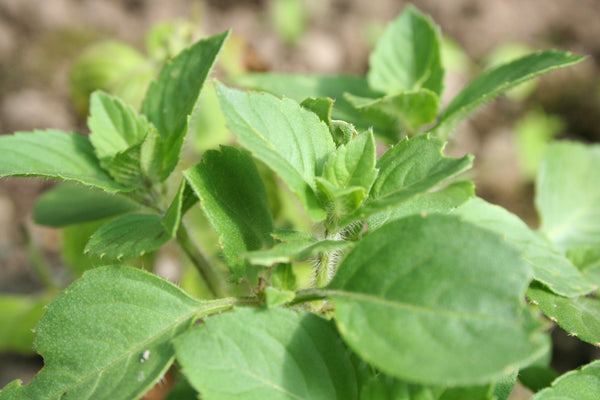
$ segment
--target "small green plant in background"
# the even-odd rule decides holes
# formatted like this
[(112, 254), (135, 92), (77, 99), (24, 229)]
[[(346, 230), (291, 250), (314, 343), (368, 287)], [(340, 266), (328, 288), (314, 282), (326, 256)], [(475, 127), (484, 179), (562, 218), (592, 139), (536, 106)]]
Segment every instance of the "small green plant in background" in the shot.
[[(216, 81), (216, 97), (237, 145), (204, 151), (200, 162), (180, 170), (181, 149), (201, 90), (227, 38), (227, 32), (196, 42), (166, 63), (145, 94), (139, 110), (106, 92), (96, 91), (90, 97), (89, 136), (52, 130), (18, 133), (0, 138), (0, 176), (40, 176), (76, 183), (58, 188), (36, 206), (36, 220), (54, 226), (96, 222), (84, 251), (102, 265), (86, 272), (53, 300), (35, 328), (35, 350), (44, 357), (45, 366), (27, 386), (14, 380), (0, 392), (0, 399), (137, 399), (145, 393), (174, 365), (186, 397), (208, 399), (359, 399), (506, 399), (517, 379), (537, 392), (533, 399), (591, 399), (600, 396), (600, 365), (597, 361), (554, 380), (547, 367), (550, 342), (540, 311), (583, 341), (600, 344), (600, 303), (596, 296), (600, 279), (600, 149), (567, 141), (550, 144), (538, 170), (536, 203), (543, 225), (535, 232), (514, 215), (475, 196), (473, 182), (456, 179), (472, 166), (472, 157), (447, 158), (442, 151), (455, 126), (479, 106), (528, 79), (584, 59), (561, 51), (537, 52), (487, 71), (469, 84), (441, 111), (443, 80), (438, 27), (411, 6), (385, 31), (372, 54), (367, 77), (264, 74), (247, 74), (228, 81), (261, 91), (244, 91)], [(196, 268), (205, 288), (205, 298), (192, 297), (166, 280), (125, 262), (159, 249), (173, 239)], [(218, 260), (198, 245), (197, 237), (214, 234), (190, 231), (195, 222), (183, 216), (199, 206), (214, 229)], [(276, 218), (278, 192), (293, 192), (305, 217)], [(377, 158), (376, 140), (385, 153)]]

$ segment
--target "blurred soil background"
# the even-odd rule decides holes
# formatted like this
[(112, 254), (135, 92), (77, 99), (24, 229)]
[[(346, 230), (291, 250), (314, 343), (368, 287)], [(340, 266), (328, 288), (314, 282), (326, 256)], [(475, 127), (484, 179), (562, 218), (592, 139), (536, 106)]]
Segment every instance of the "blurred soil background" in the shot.
[[(307, 0), (303, 2), (304, 24), (295, 38), (288, 40), (279, 32), (272, 12), (275, 1), (192, 0), (0, 0), (0, 134), (50, 128), (86, 132), (85, 121), (76, 112), (69, 96), (68, 74), (74, 60), (88, 44), (105, 39), (123, 40), (143, 51), (145, 34), (155, 23), (176, 18), (191, 18), (208, 36), (229, 29), (245, 40), (245, 62), (250, 69), (292, 72), (365, 74), (368, 64), (368, 55), (376, 37), (402, 10), (407, 2), (396, 0)], [(541, 79), (526, 97), (517, 100), (504, 97), (485, 107), (457, 129), (447, 152), (456, 155), (471, 153), (476, 156), (476, 167), (472, 175), (481, 196), (512, 211), (534, 227), (537, 222), (532, 200), (533, 188), (531, 176), (523, 172), (516, 140), (519, 123), (532, 111), (558, 117), (556, 137), (595, 142), (600, 140), (600, 0), (413, 0), (414, 6), (431, 15), (446, 35), (462, 48), (466, 57), (447, 75), (446, 94), (449, 99), (490, 60), (490, 56), (504, 43), (515, 43), (533, 49), (558, 48), (589, 56), (588, 60), (574, 67), (551, 73)], [(0, 180), (0, 293), (33, 293), (42, 286), (31, 270), (33, 265), (40, 256), (60, 274), (60, 235), (57, 230), (35, 226), (30, 218), (35, 198), (53, 184), (48, 180), (19, 178)], [(565, 337), (556, 329), (555, 367), (562, 372), (600, 356), (597, 350)], [(41, 365), (41, 359), (2, 353), (0, 357), (0, 388), (14, 378), (29, 380)]]

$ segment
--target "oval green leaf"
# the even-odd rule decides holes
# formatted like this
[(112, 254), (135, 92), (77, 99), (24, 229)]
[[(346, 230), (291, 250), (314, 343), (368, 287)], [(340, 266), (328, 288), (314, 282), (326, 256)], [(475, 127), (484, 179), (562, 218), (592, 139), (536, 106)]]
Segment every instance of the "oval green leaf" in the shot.
[(240, 308), (232, 312), (212, 317), (176, 339), (175, 344), (177, 359), (182, 366), (184, 374), (205, 400), (357, 400), (356, 378), (346, 350), (331, 323), (313, 314), (285, 309), (248, 309)]
[(157, 249), (169, 241), (171, 237), (162, 224), (162, 216), (155, 214), (131, 214), (120, 217), (105, 224), (92, 235), (85, 248), (85, 252), (99, 257), (106, 260), (120, 260), (126, 258), (137, 257)]
[(600, 396), (600, 361), (595, 361), (585, 366), (579, 370), (569, 372), (560, 377), (553, 382), (552, 387), (544, 389), (535, 395), (531, 400), (597, 400)]
[(336, 321), (341, 335), (353, 350), (365, 360), (389, 375), (412, 382), (437, 385), (468, 385), (485, 383), (500, 378), (533, 360), (544, 352), (546, 345), (540, 324), (526, 307), (523, 298), (531, 276), (531, 270), (512, 246), (506, 244), (500, 236), (450, 216), (433, 215), (426, 217), (414, 216), (391, 222), (366, 236), (344, 260), (331, 284), (325, 290), (334, 303)]
[(126, 400), (137, 399), (155, 384), (170, 366), (175, 356), (171, 341), (174, 336), (189, 328), (196, 316), (213, 309), (209, 302), (204, 303), (190, 298), (176, 286), (150, 273), (129, 267), (109, 266), (90, 271), (64, 291), (50, 306), (36, 328), (35, 349), (44, 357), (45, 366), (28, 385), (22, 386), (15, 380), (0, 393), (1, 400), (92, 400)]
[(125, 187), (113, 180), (100, 165), (89, 139), (82, 135), (63, 132), (55, 130), (37, 130), (30, 132), (19, 132), (12, 135), (5, 135), (0, 138), (0, 177), (13, 176), (39, 176), (49, 178), (74, 181), (90, 186), (97, 187), (108, 192), (130, 191), (134, 188)]
[(33, 213), (34, 220), (37, 224), (54, 227), (62, 227), (70, 225), (94, 221), (129, 212), (139, 210), (140, 206), (125, 196), (110, 194), (100, 190), (73, 184), (61, 184), (50, 189), (37, 199)]

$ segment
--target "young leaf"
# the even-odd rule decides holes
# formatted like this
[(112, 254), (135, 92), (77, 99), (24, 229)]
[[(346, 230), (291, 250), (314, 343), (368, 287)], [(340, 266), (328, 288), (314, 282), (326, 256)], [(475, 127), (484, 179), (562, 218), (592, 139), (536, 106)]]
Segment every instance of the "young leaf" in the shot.
[(184, 172), (185, 178), (201, 202), (203, 208), (211, 223), (219, 235), (220, 243), (225, 260), (231, 272), (231, 280), (236, 281), (242, 278), (246, 272), (247, 262), (239, 257), (241, 253), (251, 250), (256, 250), (272, 243), (270, 234), (273, 230), (273, 223), (268, 204), (266, 191), (250, 153), (227, 146), (222, 146), (220, 151), (211, 150), (205, 153), (202, 162)]
[(477, 108), (511, 88), (523, 82), (550, 71), (572, 65), (582, 61), (585, 57), (576, 56), (564, 51), (549, 50), (534, 53), (495, 68), (482, 74), (470, 83), (455, 97), (442, 114), (439, 122), (433, 131), (438, 136), (443, 138), (447, 137), (454, 127)]
[(558, 142), (549, 146), (547, 152), (542, 161), (536, 183), (536, 196), (535, 201), (541, 220), (540, 230), (545, 233), (560, 250), (566, 250), (577, 247), (600, 247), (600, 145), (587, 145), (571, 142)]
[(166, 243), (172, 238), (162, 225), (162, 216), (155, 214), (130, 214), (115, 219), (102, 226), (99, 230), (94, 233), (86, 245), (85, 252), (106, 260), (120, 260), (126, 258), (137, 257), (157, 249)]
[(86, 187), (76, 184), (65, 183), (53, 187), (38, 198), (33, 211), (33, 219), (37, 224), (54, 227), (62, 227), (74, 224), (84, 223), (139, 210), (140, 206), (129, 198), (116, 194), (110, 194), (98, 189)]
[(323, 122), (328, 126), (331, 134), (336, 146), (346, 144), (357, 135), (354, 125), (344, 121), (338, 120), (333, 120), (331, 116), (334, 104), (334, 100), (328, 97), (321, 97), (317, 98), (309, 97), (300, 102), (302, 107), (315, 113), (319, 118)]
[(571, 335), (575, 336), (579, 339), (600, 347), (600, 300), (596, 298), (579, 297), (573, 298), (569, 298), (557, 295), (544, 288), (539, 285), (532, 285), (527, 294), (530, 300), (536, 304), (544, 314), (554, 321), (562, 328)]
[(561, 376), (553, 382), (552, 387), (544, 389), (535, 395), (531, 400), (597, 400), (600, 396), (600, 361), (595, 361), (578, 370), (569, 372)]
[(337, 187), (326, 179), (317, 176), (316, 180), (319, 197), (324, 209), (327, 210), (329, 223), (337, 224), (338, 221), (351, 214), (360, 207), (363, 201), (367, 196), (367, 193), (364, 187), (356, 186), (351, 186), (347, 188), (341, 189)]
[(437, 385), (468, 385), (486, 383), (531, 362), (544, 352), (547, 344), (541, 331), (542, 326), (522, 301), (532, 273), (518, 252), (498, 235), (450, 216), (432, 215), (427, 217), (413, 216), (392, 222), (366, 236), (344, 260), (330, 285), (324, 291), (334, 302), (336, 323), (343, 338), (360, 357), (388, 375), (414, 382)]
[(516, 216), (502, 208), (488, 203), (479, 198), (475, 198), (458, 208), (454, 213), (465, 220), (504, 236), (508, 242), (522, 251), (523, 257), (533, 269), (534, 278), (546, 285), (554, 292), (564, 296), (573, 297), (588, 293), (593, 290), (593, 285), (585, 279), (567, 258), (557, 251), (552, 244), (545, 237), (530, 230), (525, 223)]
[(184, 374), (205, 400), (357, 400), (356, 378), (346, 350), (330, 323), (313, 314), (283, 309), (250, 309), (238, 308), (233, 312), (214, 316), (175, 339), (176, 354)]
[(378, 41), (374, 50), (370, 57), (370, 68), (367, 75), (369, 86), (375, 90), (390, 94), (423, 88), (428, 89), (439, 95), (442, 93), (444, 70), (441, 64), (440, 45), (440, 34), (438, 28), (432, 20), (410, 5), (396, 20), (389, 25), (384, 34)]
[(147, 134), (152, 127), (145, 116), (138, 115), (134, 108), (125, 104), (119, 99), (106, 93), (99, 91), (95, 91), (90, 98), (90, 115), (88, 119), (88, 126), (91, 132), (89, 138), (99, 159), (103, 160), (112, 158), (119, 153), (123, 152), (134, 146), (140, 144), (145, 138)]
[(472, 157), (468, 155), (459, 159), (448, 158), (443, 156), (442, 151), (445, 143), (438, 138), (431, 138), (426, 135), (421, 135), (410, 139), (405, 139), (386, 152), (378, 161), (379, 174), (371, 190), (370, 197), (360, 209), (341, 223), (341, 224), (390, 210), (413, 197), (433, 188), (445, 180), (450, 178), (469, 168), (472, 164)]
[(158, 130), (164, 151), (161, 155), (160, 179), (164, 180), (173, 170), (179, 159), (179, 155), (184, 138), (187, 132), (188, 120), (193, 110), (205, 80), (208, 76), (223, 45), (229, 34), (228, 31), (200, 41), (183, 51), (164, 66), (157, 80), (151, 84), (142, 104), (142, 111)]
[(104, 171), (95, 155), (93, 147), (87, 138), (78, 134), (71, 134), (55, 130), (49, 130), (43, 131), (38, 130), (31, 132), (22, 132), (11, 135), (0, 136), (0, 177), (13, 176), (38, 176), (56, 179), (75, 181), (90, 186), (94, 186), (108, 192), (128, 191), (133, 190), (116, 182)]
[(462, 205), (475, 196), (475, 190), (473, 182), (469, 181), (459, 181), (451, 184), (444, 188), (437, 191), (423, 193), (409, 199), (389, 211), (371, 216), (367, 220), (370, 230), (375, 230), (387, 222), (396, 220), (410, 215), (435, 213), (446, 214)]
[(377, 176), (375, 140), (371, 131), (366, 131), (353, 139), (347, 144), (339, 146), (328, 158), (323, 169), (323, 177), (333, 184), (336, 188), (343, 189), (354, 186), (362, 187), (368, 193), (374, 181)]
[(396, 136), (389, 138), (398, 140), (403, 134), (413, 134), (418, 132), (419, 128), (434, 121), (437, 115), (439, 107), (439, 98), (437, 94), (427, 89), (417, 89), (419, 90), (407, 91), (375, 99), (360, 97), (346, 94), (345, 97), (361, 114), (365, 121), (373, 125), (374, 129), (378, 129), (384, 131), (396, 131)]
[(184, 178), (179, 188), (175, 197), (166, 212), (161, 224), (172, 237), (175, 237), (180, 226), (183, 215), (193, 206), (198, 202), (198, 198), (191, 187)]
[(18, 381), (11, 382), (0, 394), (0, 400), (37, 400), (70, 399), (127, 400), (138, 398), (148, 390), (168, 369), (174, 358), (174, 352), (171, 342), (173, 337), (190, 327), (194, 319), (214, 311), (216, 305), (192, 299), (174, 285), (150, 273), (128, 267), (111, 266), (98, 268), (88, 272), (79, 280), (74, 283), (49, 305), (47, 312), (36, 327), (35, 349), (45, 358), (45, 366), (28, 385), (22, 387)]
[(141, 166), (141, 149), (144, 144), (138, 144), (114, 155), (113, 157), (102, 160), (100, 162), (102, 166), (113, 178), (117, 182), (127, 187), (134, 188), (140, 188), (146, 185), (148, 179), (147, 179)]
[(313, 113), (304, 109), (294, 101), (286, 98), (280, 99), (265, 93), (247, 93), (217, 84), (217, 91), (230, 130), (235, 134), (242, 145), (252, 152), (255, 157), (262, 161), (275, 171), (301, 201), (311, 219), (318, 221), (325, 218), (325, 213), (319, 204), (315, 192), (316, 186), (314, 178), (320, 175), (327, 157), (336, 149), (327, 126)]

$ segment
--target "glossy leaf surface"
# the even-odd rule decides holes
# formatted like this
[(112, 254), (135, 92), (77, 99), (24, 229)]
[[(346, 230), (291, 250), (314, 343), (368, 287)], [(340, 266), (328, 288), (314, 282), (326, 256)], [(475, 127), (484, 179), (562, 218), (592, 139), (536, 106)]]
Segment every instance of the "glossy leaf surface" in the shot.
[(341, 335), (353, 350), (363, 359), (389, 375), (413, 382), (437, 385), (466, 385), (479, 384), (503, 377), (506, 373), (532, 361), (546, 350), (540, 324), (525, 306), (523, 299), (532, 272), (514, 248), (506, 244), (500, 236), (450, 216), (432, 215), (427, 217), (412, 216), (389, 223), (365, 237), (342, 262), (334, 279), (325, 290), (334, 303), (336, 321)]
[(357, 398), (356, 380), (348, 354), (331, 323), (313, 314), (283, 309), (249, 309), (239, 308), (232, 312), (212, 317), (175, 340), (177, 358), (183, 369), (184, 374), (205, 400), (352, 400)]

